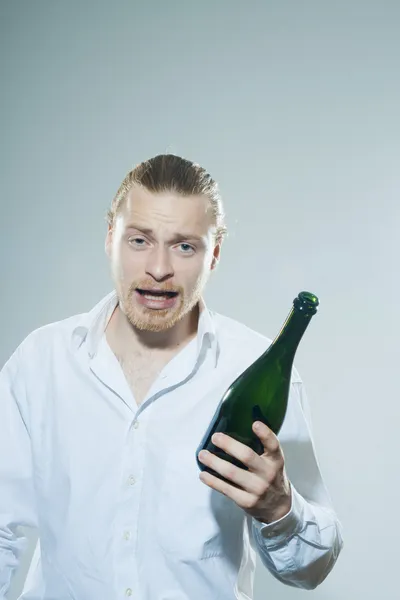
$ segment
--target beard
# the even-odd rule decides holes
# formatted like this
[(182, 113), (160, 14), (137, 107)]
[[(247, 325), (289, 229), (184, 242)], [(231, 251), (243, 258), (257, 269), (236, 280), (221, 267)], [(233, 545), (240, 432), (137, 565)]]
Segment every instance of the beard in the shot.
[(149, 289), (154, 287), (154, 281), (144, 280), (132, 282), (127, 291), (118, 293), (117, 291), (120, 307), (131, 325), (135, 328), (143, 331), (156, 332), (162, 332), (171, 328), (183, 319), (196, 306), (200, 299), (205, 283), (204, 279), (200, 278), (192, 290), (187, 294), (182, 286), (173, 286), (170, 284), (165, 284), (159, 287), (164, 291), (177, 292), (176, 302), (173, 307), (164, 309), (152, 309), (139, 304), (136, 297), (136, 289)]

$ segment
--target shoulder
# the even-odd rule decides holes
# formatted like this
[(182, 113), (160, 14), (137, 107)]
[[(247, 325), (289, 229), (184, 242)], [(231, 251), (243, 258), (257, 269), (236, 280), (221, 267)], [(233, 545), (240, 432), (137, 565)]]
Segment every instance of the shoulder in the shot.
[(8, 379), (22, 385), (22, 381), (30, 375), (46, 369), (58, 357), (66, 356), (72, 347), (73, 337), (73, 333), (83, 320), (85, 313), (71, 316), (61, 320), (43, 325), (31, 331), (14, 349), (0, 369), (1, 378), (5, 380)]
[[(218, 341), (222, 352), (239, 354), (246, 362), (252, 362), (264, 353), (271, 344), (273, 340), (248, 326), (232, 318), (213, 311), (210, 311), (214, 324)], [(300, 375), (295, 367), (292, 368), (292, 381), (301, 381)]]
[(244, 344), (249, 347), (253, 347), (264, 351), (272, 342), (271, 339), (256, 331), (243, 323), (225, 315), (211, 311), (212, 316), (218, 338), (225, 342)]
[(75, 330), (82, 324), (87, 313), (81, 313), (53, 322), (43, 325), (31, 331), (21, 342), (15, 352), (22, 358), (30, 360), (34, 358), (39, 360), (55, 350), (64, 347), (67, 349), (71, 345)]

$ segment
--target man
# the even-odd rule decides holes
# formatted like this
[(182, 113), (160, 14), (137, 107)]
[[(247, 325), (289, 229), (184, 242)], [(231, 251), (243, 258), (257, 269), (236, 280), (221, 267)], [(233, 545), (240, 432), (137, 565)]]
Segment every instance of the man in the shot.
[(0, 375), (0, 597), (6, 594), (26, 541), (17, 530), (18, 525), (39, 528), (39, 543), (22, 598), (49, 600), (107, 600), (128, 597), (144, 600), (225, 600), (252, 598), (256, 552), (267, 569), (284, 584), (311, 590), (324, 580), (332, 568), (342, 547), (341, 529), (321, 477), (312, 444), (306, 396), (298, 372), (293, 369), (288, 411), (278, 439), (263, 423), (256, 432), (265, 447), (261, 456), (227, 435), (214, 442), (250, 467), (247, 472), (211, 455), (199, 458), (233, 484), (199, 471), (194, 454), (228, 385), (265, 350), (271, 341), (241, 324), (207, 309), (201, 294), (219, 259), (225, 230), (223, 210), (217, 185), (202, 167), (176, 156), (162, 154), (137, 166), (123, 181), (109, 211), (106, 244), (115, 290), (90, 311), (40, 328), (27, 336), (6, 364)]

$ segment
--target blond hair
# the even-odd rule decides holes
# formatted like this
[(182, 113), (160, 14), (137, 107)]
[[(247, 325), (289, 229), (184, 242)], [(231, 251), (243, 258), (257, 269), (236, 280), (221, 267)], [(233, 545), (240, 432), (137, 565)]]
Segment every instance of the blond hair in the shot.
[(221, 197), (217, 183), (211, 177), (200, 165), (175, 155), (167, 154), (162, 154), (149, 159), (141, 163), (128, 173), (122, 182), (107, 213), (107, 223), (112, 227), (118, 212), (133, 184), (141, 185), (150, 192), (175, 192), (184, 196), (197, 195), (202, 195), (208, 198), (216, 226), (216, 241), (222, 241), (227, 231), (224, 221), (225, 217)]

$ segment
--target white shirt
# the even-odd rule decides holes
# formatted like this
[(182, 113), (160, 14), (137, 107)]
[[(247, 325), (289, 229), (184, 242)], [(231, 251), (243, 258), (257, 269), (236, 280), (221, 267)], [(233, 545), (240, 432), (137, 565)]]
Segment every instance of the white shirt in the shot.
[(308, 590), (317, 586), (330, 572), (342, 547), (341, 527), (322, 479), (313, 448), (305, 391), (297, 371), (293, 369), (287, 414), (279, 436), (293, 493), (291, 512), (275, 523), (263, 524), (248, 515), (230, 499), (201, 482), (195, 452), (228, 386), (272, 341), (230, 318), (209, 311), (202, 300), (197, 336), (166, 365), (138, 408), (118, 361), (106, 341), (104, 330), (117, 302), (114, 291), (90, 311), (35, 330), (25, 338), (0, 372), (0, 599), (4, 598), (27, 541), (17, 526), (36, 527), (40, 537), (21, 600), (122, 600), (130, 597), (136, 600), (251, 600), (257, 552), (266, 568), (283, 583)]

